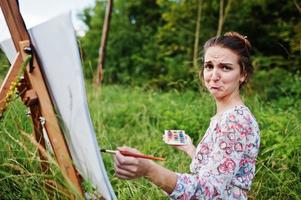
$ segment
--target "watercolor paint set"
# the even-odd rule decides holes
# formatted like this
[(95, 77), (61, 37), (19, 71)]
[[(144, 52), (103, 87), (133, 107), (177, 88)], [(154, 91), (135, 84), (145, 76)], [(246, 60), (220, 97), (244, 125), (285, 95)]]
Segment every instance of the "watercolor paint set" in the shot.
[(185, 133), (185, 131), (183, 130), (165, 130), (164, 132), (163, 139), (166, 144), (173, 145), (186, 145), (187, 143), (187, 139)]

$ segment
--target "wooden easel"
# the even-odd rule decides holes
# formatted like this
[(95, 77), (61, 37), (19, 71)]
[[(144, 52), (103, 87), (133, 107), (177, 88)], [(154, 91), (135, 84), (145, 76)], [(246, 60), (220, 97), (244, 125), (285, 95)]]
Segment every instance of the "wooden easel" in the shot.
[[(13, 82), (16, 81), (20, 72), (22, 63), (30, 56), (32, 56), (31, 61), (27, 64), (21, 84), (18, 88), (22, 99), (25, 105), (29, 107), (30, 109), (36, 140), (40, 145), (39, 154), (41, 161), (41, 166), (43, 171), (47, 171), (48, 167), (45, 160), (47, 160), (43, 151), (45, 148), (45, 141), (42, 133), (42, 128), (46, 129), (55, 157), (63, 175), (67, 180), (78, 192), (83, 197), (83, 192), (79, 175), (73, 165), (71, 156), (60, 127), (45, 82), (37, 56), (31, 44), (31, 40), (20, 12), (17, 0), (0, 0), (0, 6), (7, 23), (17, 54), (3, 83), (0, 90), (0, 116), (5, 106), (5, 101), (3, 101), (8, 93)], [(40, 120), (42, 116), (47, 121), (43, 127)], [(76, 199), (73, 195), (71, 199)]]

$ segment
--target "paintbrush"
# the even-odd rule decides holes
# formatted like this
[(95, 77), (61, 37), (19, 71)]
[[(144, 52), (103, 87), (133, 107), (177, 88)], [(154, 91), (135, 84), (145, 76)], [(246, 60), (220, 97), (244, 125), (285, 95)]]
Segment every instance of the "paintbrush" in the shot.
[[(123, 150), (119, 150), (120, 153), (124, 156), (128, 156), (132, 157), (141, 158), (155, 160), (164, 161), (165, 159), (160, 157), (156, 157), (149, 155), (142, 154), (136, 153), (131, 152)], [(117, 150), (110, 150), (104, 149), (100, 149), (100, 151), (105, 153), (116, 154), (117, 152)]]

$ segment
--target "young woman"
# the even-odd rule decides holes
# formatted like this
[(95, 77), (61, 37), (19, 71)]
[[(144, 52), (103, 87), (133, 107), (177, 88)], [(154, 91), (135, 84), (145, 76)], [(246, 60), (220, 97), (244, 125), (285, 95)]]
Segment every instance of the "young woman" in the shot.
[[(149, 160), (124, 156), (118, 151), (115, 158), (115, 170), (116, 176), (122, 179), (134, 179), (140, 177), (145, 177), (165, 191), (171, 199), (247, 199), (247, 192), (250, 188), (255, 172), (255, 165), (259, 147), (260, 138), (258, 125), (250, 110), (245, 106), (240, 96), (240, 89), (248, 80), (253, 71), (249, 53), (251, 46), (248, 40), (237, 32), (229, 32), (224, 35), (211, 38), (204, 44), (204, 65), (200, 74), (205, 86), (216, 102), (216, 113), (212, 118), (209, 126), (203, 138), (195, 149), (189, 137), (189, 144), (178, 148), (182, 150), (192, 157), (192, 162), (190, 166), (191, 174), (177, 173), (169, 170)], [(135, 152), (139, 152), (135, 149), (120, 146), (119, 150), (125, 150)]]

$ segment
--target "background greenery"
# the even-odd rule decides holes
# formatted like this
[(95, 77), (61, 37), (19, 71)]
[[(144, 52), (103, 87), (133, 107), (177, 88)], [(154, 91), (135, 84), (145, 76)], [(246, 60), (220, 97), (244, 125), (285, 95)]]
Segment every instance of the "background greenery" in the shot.
[[(143, 152), (167, 158), (167, 162), (160, 163), (174, 171), (187, 172), (190, 161), (184, 154), (164, 144), (161, 139), (164, 129), (183, 129), (193, 137), (195, 145), (199, 141), (208, 125), (210, 118), (215, 112), (214, 102), (201, 86), (197, 76), (202, 62), (201, 46), (208, 38), (217, 34), (219, 19), (220, 0), (207, 1), (187, 0), (130, 0), (126, 1), (115, 0), (108, 39), (103, 85), (99, 88), (94, 87), (92, 83), (96, 69), (105, 5), (104, 1), (98, 1), (95, 7), (87, 9), (79, 16), (87, 25), (88, 29), (85, 36), (78, 38), (83, 60), (84, 71), (87, 81), (89, 106), (100, 146), (111, 148), (124, 145), (135, 147)], [(251, 82), (242, 95), (256, 117), (261, 129), (261, 146), (255, 179), (249, 194), (249, 199), (301, 199), (301, 124), (301, 75), (301, 15), (300, 2), (293, 0), (289, 1), (281, 0), (243, 0), (239, 1), (224, 0), (225, 21), (222, 31), (237, 31), (247, 36), (253, 45), (253, 63), (255, 67), (255, 74)], [(10, 104), (0, 124), (0, 199), (68, 199), (67, 191), (71, 187), (64, 181), (55, 163), (50, 161), (51, 170), (45, 174), (40, 171), (37, 148), (32, 142), (32, 129), (30, 121), (26, 116), (26, 108), (17, 100)], [(114, 189), (119, 199), (166, 199), (165, 194), (144, 179), (132, 181), (122, 181), (114, 177), (112, 157), (104, 154), (104, 161)], [(198, 6), (202, 3), (199, 40), (198, 65), (193, 65), (193, 57)], [(10, 65), (0, 51), (0, 77), (4, 76)], [(50, 195), (44, 184), (53, 189)], [(49, 184), (49, 180), (56, 184)]]
[[(301, 31), (301, 15), (300, 2), (281, 0), (242, 0), (238, 1), (230, 0), (214, 0), (210, 1), (202, 0), (154, 0), (142, 1), (132, 0), (126, 1), (116, 0), (114, 4), (107, 47), (104, 79), (104, 83), (114, 83), (146, 85), (162, 89), (171, 88), (184, 89), (191, 88), (197, 90), (198, 86), (197, 73), (201, 64), (202, 50), (198, 47), (199, 66), (193, 66), (193, 57), (198, 7), (201, 1), (201, 10), (199, 47), (209, 38), (217, 34), (219, 15), (220, 1), (224, 1), (225, 18), (222, 32), (237, 31), (247, 36), (253, 46), (253, 64), (259, 77), (254, 89), (262, 88), (257, 86), (261, 81), (262, 76), (271, 78), (270, 73), (274, 78), (265, 80), (265, 84), (274, 86), (284, 78), (291, 79), (292, 74), (300, 71), (301, 55), (300, 45)], [(81, 17), (88, 27), (88, 33), (80, 39), (83, 55), (86, 77), (91, 78), (97, 65), (98, 51), (104, 15), (105, 3), (99, 1), (94, 8), (85, 10)]]

